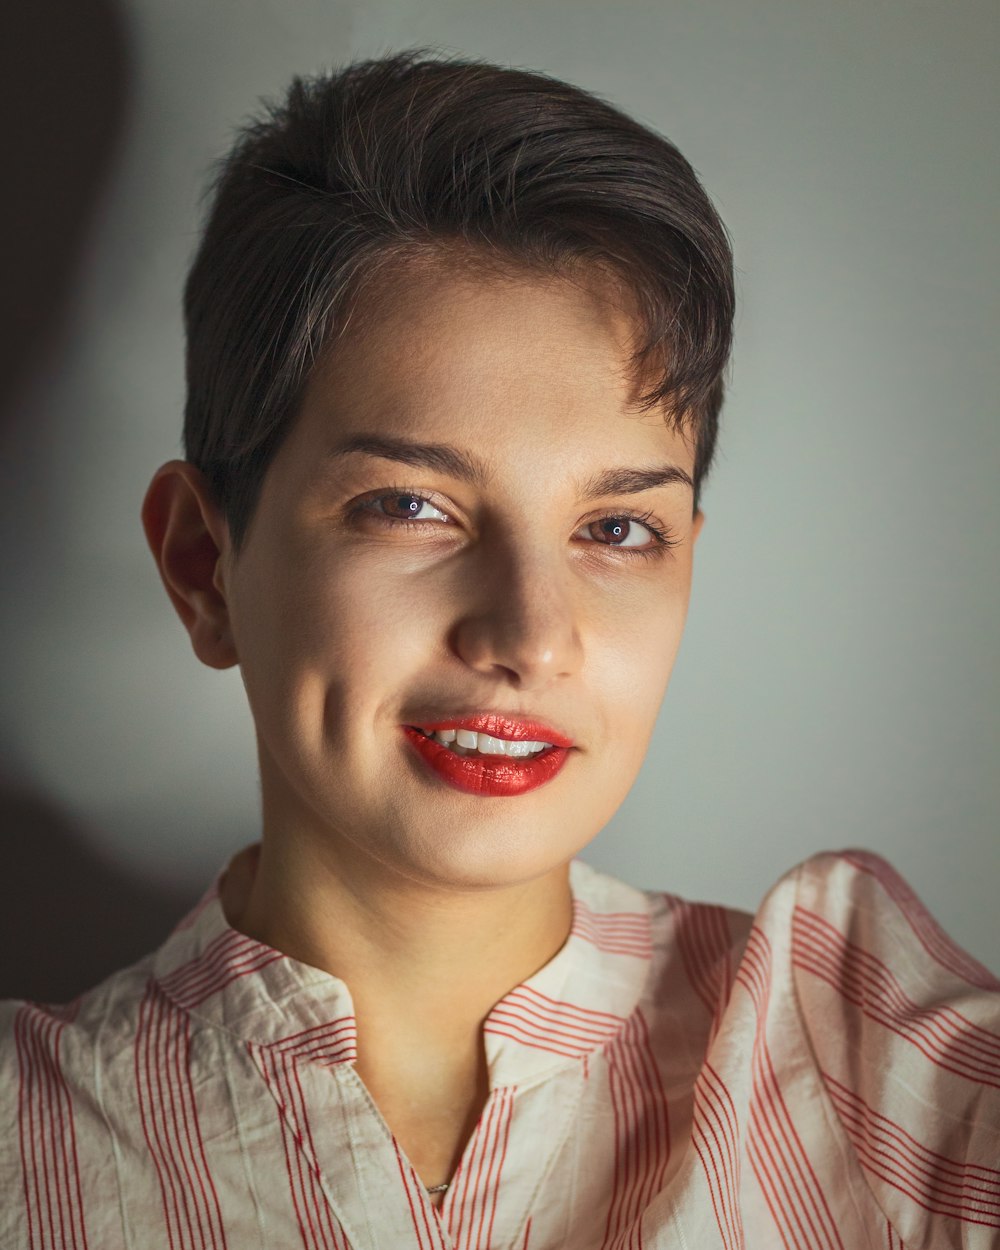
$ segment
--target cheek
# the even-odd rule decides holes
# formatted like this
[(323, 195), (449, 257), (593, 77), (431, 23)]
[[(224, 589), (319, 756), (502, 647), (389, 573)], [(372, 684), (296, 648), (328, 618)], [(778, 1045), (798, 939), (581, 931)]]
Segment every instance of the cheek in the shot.
[(442, 596), (434, 594), (431, 578), (406, 575), (406, 571), (371, 560), (325, 559), (317, 555), (287, 563), (266, 597), (258, 591), (248, 618), (241, 658), (249, 693), (280, 702), (297, 715), (314, 714), (316, 703), (326, 703), (335, 720), (348, 716), (352, 708), (397, 696), (408, 675), (424, 664), (444, 633)]
[(623, 759), (641, 757), (648, 746), (678, 652), (684, 625), (686, 595), (679, 590), (675, 593), (651, 595), (621, 601), (610, 619), (604, 618), (591, 638), (589, 684), (606, 719), (605, 732), (610, 743), (618, 744)]

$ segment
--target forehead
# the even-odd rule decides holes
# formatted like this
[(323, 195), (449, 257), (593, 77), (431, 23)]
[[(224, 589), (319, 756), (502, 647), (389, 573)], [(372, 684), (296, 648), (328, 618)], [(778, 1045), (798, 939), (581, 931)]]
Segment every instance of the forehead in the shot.
[(386, 271), (357, 297), (345, 329), (324, 353), (308, 382), (299, 421), (301, 436), (316, 450), (351, 433), (388, 433), (465, 445), (483, 455), (561, 457), (580, 444), (606, 456), (615, 450), (668, 454), (690, 470), (694, 461), (693, 442), (669, 426), (660, 410), (640, 414), (636, 402), (640, 383), (629, 364), (641, 330), (627, 297), (608, 275), (580, 268), (558, 275), (436, 260)]

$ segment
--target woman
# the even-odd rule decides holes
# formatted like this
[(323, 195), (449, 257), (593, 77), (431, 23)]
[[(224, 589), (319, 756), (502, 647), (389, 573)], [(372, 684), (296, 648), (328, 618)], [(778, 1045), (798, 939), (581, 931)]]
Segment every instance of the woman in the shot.
[(689, 165), (671, 144), (582, 91), (541, 76), (408, 53), (293, 86), (285, 103), (247, 128), (225, 164), (186, 293), (189, 392), (184, 459), (163, 465), (148, 489), (142, 520), (167, 591), (203, 664), (240, 667), (258, 735), (262, 838), (240, 854), (159, 951), (63, 1009), (7, 1004), (4, 1098), (17, 1131), (4, 1140), (4, 1245), (606, 1248), (649, 1246), (885, 1247), (994, 1245), (1000, 1228), (998, 982), (948, 940), (886, 863), (860, 852), (815, 857), (779, 881), (754, 917), (634, 889), (573, 859), (619, 806), (640, 767), (681, 639), (731, 337), (733, 265), (724, 229)]

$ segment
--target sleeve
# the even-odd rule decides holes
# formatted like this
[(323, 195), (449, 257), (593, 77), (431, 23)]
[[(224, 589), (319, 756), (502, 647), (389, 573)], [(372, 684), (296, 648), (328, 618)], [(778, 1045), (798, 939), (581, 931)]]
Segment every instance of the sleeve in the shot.
[(792, 977), (801, 1018), (831, 1106), (881, 1212), (906, 1247), (1000, 1248), (1000, 981), (948, 937), (899, 874), (885, 860), (867, 851), (813, 856), (799, 870), (791, 937)]

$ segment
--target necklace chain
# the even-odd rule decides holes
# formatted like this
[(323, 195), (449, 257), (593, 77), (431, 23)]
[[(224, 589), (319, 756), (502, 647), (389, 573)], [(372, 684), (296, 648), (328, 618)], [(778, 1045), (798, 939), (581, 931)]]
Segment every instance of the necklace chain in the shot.
[(428, 1194), (435, 1194), (444, 1193), (450, 1187), (450, 1182), (447, 1181), (437, 1185), (425, 1187)]

